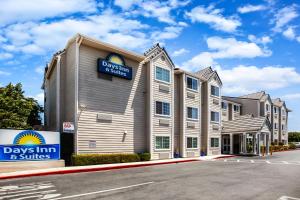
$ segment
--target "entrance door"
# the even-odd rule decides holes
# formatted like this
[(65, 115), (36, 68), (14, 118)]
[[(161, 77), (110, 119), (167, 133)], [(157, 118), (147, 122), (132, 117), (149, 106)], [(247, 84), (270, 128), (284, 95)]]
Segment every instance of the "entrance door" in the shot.
[(239, 134), (235, 134), (234, 136), (233, 134), (233, 153), (235, 154), (239, 154), (241, 149), (240, 148), (240, 135)]
[(221, 153), (225, 154), (229, 154), (230, 152), (230, 136), (228, 135), (224, 135), (222, 138), (223, 142), (222, 140), (223, 148), (222, 147), (223, 152)]

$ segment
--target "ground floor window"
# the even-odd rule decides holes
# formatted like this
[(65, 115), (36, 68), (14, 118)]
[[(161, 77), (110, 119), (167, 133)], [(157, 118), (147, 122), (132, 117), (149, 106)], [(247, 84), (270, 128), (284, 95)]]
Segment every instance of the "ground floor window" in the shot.
[(211, 138), (211, 147), (219, 147), (219, 138)]
[(169, 149), (170, 145), (170, 137), (168, 136), (156, 136), (155, 139), (155, 148), (158, 149)]
[(187, 148), (198, 148), (198, 138), (196, 137), (187, 137)]

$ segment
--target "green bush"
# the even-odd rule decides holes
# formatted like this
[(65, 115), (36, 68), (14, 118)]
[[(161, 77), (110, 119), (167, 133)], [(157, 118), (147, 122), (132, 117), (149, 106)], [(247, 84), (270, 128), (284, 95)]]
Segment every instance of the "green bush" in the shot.
[(151, 158), (151, 154), (149, 153), (140, 153), (138, 154), (139, 156), (141, 161), (149, 161)]
[(72, 155), (72, 165), (76, 166), (93, 165), (104, 164), (121, 163), (134, 162), (145, 161), (149, 161), (151, 157), (149, 153), (142, 153), (138, 154), (132, 153), (134, 154), (86, 154), (76, 155)]
[(296, 149), (296, 145), (293, 143), (289, 143), (289, 146), (288, 144), (289, 149)]
[(285, 144), (283, 142), (279, 142), (278, 144), (279, 146), (283, 146)]

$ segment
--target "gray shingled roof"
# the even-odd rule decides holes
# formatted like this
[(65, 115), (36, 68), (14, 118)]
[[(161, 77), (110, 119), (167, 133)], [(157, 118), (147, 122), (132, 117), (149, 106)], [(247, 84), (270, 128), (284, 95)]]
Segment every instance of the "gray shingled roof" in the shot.
[(197, 72), (194, 73), (197, 74), (201, 78), (205, 80), (208, 80), (214, 72), (211, 67), (206, 67), (208, 68), (205, 68)]
[(241, 96), (239, 97), (245, 98), (260, 99), (265, 95), (265, 92), (264, 91), (260, 91), (260, 92), (253, 93)]
[(284, 105), (284, 101), (281, 101), (280, 98), (275, 98), (277, 99), (272, 99), (272, 103), (276, 106), (280, 107)]
[(264, 117), (254, 117), (251, 115), (242, 115), (234, 120), (221, 122), (223, 125), (222, 129), (222, 133), (230, 133), (243, 132), (258, 131), (262, 129), (265, 123), (267, 123), (267, 119)]

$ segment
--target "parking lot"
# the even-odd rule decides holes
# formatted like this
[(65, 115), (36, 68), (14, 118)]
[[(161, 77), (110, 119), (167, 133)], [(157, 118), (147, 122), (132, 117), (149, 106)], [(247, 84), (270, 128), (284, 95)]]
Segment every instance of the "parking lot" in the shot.
[(237, 157), (220, 159), (213, 161), (204, 161), (156, 166), (116, 170), (101, 172), (94, 172), (74, 174), (37, 177), (9, 180), (0, 181), (0, 199), (99, 199), (140, 199), (208, 199), (282, 199), (300, 199), (300, 151), (290, 151), (286, 152), (275, 153), (272, 157)]

